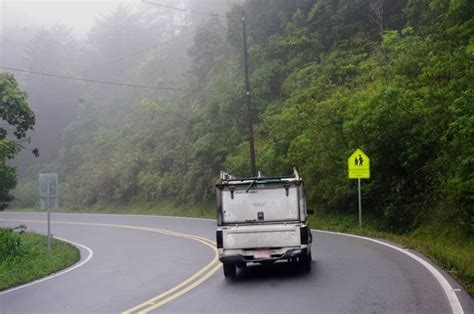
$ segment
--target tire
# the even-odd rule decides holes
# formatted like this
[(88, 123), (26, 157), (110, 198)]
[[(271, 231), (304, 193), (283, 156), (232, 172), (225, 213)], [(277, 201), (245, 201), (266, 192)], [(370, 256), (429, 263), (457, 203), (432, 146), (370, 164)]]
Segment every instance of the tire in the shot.
[(308, 271), (312, 270), (311, 269), (312, 258), (311, 253), (310, 254), (303, 256), (300, 257), (299, 260), (303, 269), (303, 270)]
[(223, 266), (224, 276), (227, 278), (232, 279), (236, 277), (236, 265), (232, 263), (224, 263)]

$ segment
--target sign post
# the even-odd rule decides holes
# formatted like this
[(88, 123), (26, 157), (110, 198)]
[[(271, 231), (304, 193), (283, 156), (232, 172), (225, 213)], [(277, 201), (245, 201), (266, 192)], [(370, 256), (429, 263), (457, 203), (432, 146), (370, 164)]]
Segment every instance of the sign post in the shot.
[(362, 213), (361, 190), (361, 184), (360, 179), (366, 179), (370, 178), (370, 159), (362, 150), (358, 149), (347, 159), (348, 165), (348, 175), (349, 179), (358, 179), (358, 196), (359, 218), (359, 228), (362, 228)]
[(51, 257), (51, 209), (58, 209), (58, 177), (57, 173), (43, 173), (39, 175), (40, 201), (41, 209), (47, 210), (47, 221), (48, 243), (48, 256)]

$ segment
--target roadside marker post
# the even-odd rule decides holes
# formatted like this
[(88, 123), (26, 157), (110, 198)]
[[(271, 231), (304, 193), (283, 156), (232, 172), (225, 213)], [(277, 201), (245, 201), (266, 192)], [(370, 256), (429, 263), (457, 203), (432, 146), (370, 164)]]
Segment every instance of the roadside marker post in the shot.
[(40, 204), (42, 210), (47, 210), (47, 221), (48, 243), (48, 256), (51, 257), (51, 209), (58, 209), (58, 177), (57, 173), (40, 173), (39, 176)]
[(370, 178), (370, 160), (368, 156), (360, 149), (356, 149), (356, 151), (349, 157), (347, 161), (348, 167), (348, 175), (349, 179), (358, 179), (358, 196), (359, 218), (359, 228), (362, 228), (362, 213), (361, 190), (361, 183), (360, 179), (366, 179)]

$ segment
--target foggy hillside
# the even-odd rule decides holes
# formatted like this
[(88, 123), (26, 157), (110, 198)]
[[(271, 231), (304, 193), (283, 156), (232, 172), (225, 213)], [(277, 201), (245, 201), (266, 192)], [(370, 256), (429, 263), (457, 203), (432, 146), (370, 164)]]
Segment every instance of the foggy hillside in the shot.
[[(456, 232), (472, 233), (473, 139), (472, 5), (470, 1), (419, 0), (391, 1), (368, 0), (335, 2), (327, 0), (271, 1), (242, 1), (158, 1), (156, 5), (143, 2), (136, 5), (122, 4), (97, 19), (85, 35), (79, 37), (68, 25), (56, 24), (34, 30), (27, 25), (8, 28), (2, 40), (3, 65), (35, 72), (29, 73), (13, 71), (28, 94), (37, 119), (31, 142), (14, 161), (21, 176), (13, 206), (37, 207), (37, 176), (40, 171), (59, 172), (61, 184), (61, 205), (77, 209), (114, 204), (147, 204), (151, 206), (167, 201), (179, 204), (206, 204), (214, 199), (214, 182), (222, 169), (240, 177), (250, 175), (242, 47), (242, 11), (247, 15), (250, 78), (258, 169), (268, 175), (285, 175), (296, 166), (306, 181), (308, 201), (325, 213), (354, 213), (357, 188), (353, 181), (347, 179), (346, 158), (359, 146), (371, 156), (373, 177), (362, 188), (368, 215), (382, 228), (400, 232), (412, 230), (440, 216), (458, 222)], [(35, 159), (30, 150), (39, 147), (40, 157)], [(38, 73), (58, 74), (63, 77), (49, 77)]]

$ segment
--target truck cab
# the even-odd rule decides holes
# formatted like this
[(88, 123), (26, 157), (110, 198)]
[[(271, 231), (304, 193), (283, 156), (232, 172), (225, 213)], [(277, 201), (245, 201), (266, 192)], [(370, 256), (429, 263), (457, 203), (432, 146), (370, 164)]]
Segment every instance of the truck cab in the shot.
[(262, 176), (247, 178), (235, 178), (221, 171), (220, 181), (216, 184), (217, 204), (217, 224), (216, 241), (220, 260), (223, 264), (224, 276), (231, 278), (236, 277), (236, 267), (244, 267), (249, 263), (271, 263), (281, 260), (297, 262), (307, 271), (311, 266), (311, 250), (312, 236), (308, 221), (308, 214), (313, 212), (306, 208), (306, 202), (302, 180), (294, 168), (294, 175), (290, 177), (275, 177), (267, 178)]

